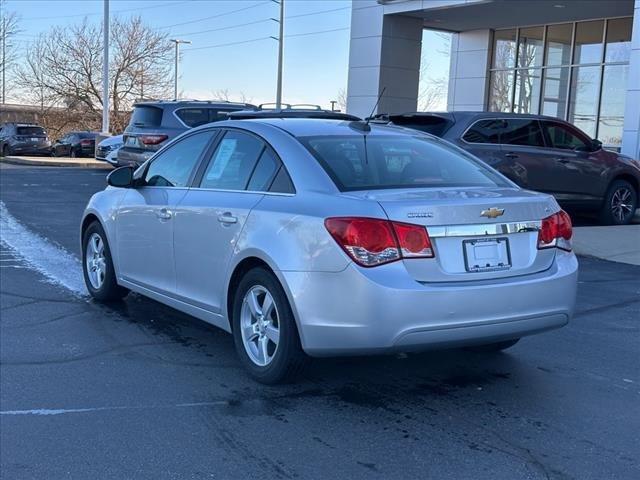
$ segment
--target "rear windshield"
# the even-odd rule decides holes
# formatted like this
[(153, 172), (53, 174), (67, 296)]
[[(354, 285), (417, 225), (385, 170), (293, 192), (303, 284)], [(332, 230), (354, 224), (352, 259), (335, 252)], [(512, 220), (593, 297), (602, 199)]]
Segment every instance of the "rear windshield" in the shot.
[(17, 127), (17, 135), (23, 135), (42, 136), (46, 135), (46, 134), (45, 130), (41, 127), (35, 126), (28, 126), (24, 127)]
[(150, 106), (135, 106), (132, 116), (130, 120), (130, 125), (150, 127), (157, 127), (161, 125), (163, 111), (161, 108)]
[(355, 135), (351, 136), (326, 136), (304, 137), (299, 139), (316, 158), (341, 191), (377, 189), (486, 186), (486, 187), (509, 186), (499, 175), (485, 166), (481, 162), (460, 149), (437, 139), (409, 136), (388, 136), (368, 135)]
[(224, 110), (209, 108), (184, 108), (176, 111), (176, 115), (189, 127), (195, 127), (217, 121), (227, 119), (227, 113), (232, 110)]
[(453, 122), (447, 119), (436, 116), (393, 116), (389, 119), (396, 125), (417, 130), (440, 137), (449, 129)]
[(77, 133), (78, 137), (82, 139), (95, 139), (95, 138), (97, 135), (97, 133), (91, 132), (79, 132), (81, 133)]

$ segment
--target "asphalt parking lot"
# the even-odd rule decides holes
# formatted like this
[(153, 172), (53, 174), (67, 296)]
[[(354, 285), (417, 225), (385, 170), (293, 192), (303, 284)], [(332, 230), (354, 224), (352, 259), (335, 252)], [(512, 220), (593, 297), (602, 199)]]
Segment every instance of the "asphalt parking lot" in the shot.
[[(463, 351), (441, 351), (418, 355), (316, 360), (301, 383), (269, 388), (251, 381), (241, 369), (228, 334), (136, 294), (118, 304), (104, 307), (51, 282), (4, 244), (0, 251), (0, 477), (10, 479), (164, 478), (267, 479), (273, 478), (600, 479), (640, 479), (640, 267), (582, 257), (577, 314), (568, 327), (525, 339), (507, 353), (484, 355)], [(105, 172), (88, 169), (65, 169), (0, 165), (0, 199), (14, 220), (78, 260), (78, 229), (81, 213), (90, 194), (104, 187)]]

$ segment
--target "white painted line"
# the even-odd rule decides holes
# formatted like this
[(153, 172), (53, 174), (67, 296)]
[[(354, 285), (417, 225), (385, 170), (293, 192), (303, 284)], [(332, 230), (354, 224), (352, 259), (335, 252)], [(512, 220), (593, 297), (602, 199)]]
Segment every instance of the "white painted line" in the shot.
[(14, 255), (42, 274), (52, 283), (63, 286), (75, 294), (85, 296), (87, 292), (84, 282), (81, 265), (78, 259), (63, 248), (55, 245), (46, 239), (31, 231), (23, 225), (9, 213), (3, 202), (0, 202), (0, 241), (10, 248)]
[(0, 415), (6, 415), (17, 416), (22, 415), (49, 416), (69, 414), (106, 411), (123, 410), (147, 410), (154, 409), (177, 408), (186, 408), (208, 406), (212, 406), (229, 405), (228, 401), (221, 400), (219, 401), (184, 403), (169, 405), (135, 406), (115, 406), (67, 409), (42, 409), (16, 410), (0, 411)]

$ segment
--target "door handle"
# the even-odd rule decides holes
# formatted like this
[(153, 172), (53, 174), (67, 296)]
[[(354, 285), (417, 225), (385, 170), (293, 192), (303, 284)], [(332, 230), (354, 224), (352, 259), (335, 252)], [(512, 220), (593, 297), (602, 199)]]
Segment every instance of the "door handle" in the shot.
[(225, 213), (219, 215), (218, 217), (218, 221), (225, 224), (232, 224), (237, 223), (238, 219), (237, 217), (233, 215), (229, 212), (225, 212)]
[(505, 157), (513, 159), (518, 158), (518, 155), (516, 153), (510, 152), (505, 154)]
[(166, 208), (161, 208), (160, 210), (156, 211), (156, 215), (159, 219), (163, 220), (167, 220), (171, 219), (173, 215), (172, 211)]
[(555, 160), (559, 163), (566, 164), (570, 163), (570, 160), (565, 158), (560, 157)]

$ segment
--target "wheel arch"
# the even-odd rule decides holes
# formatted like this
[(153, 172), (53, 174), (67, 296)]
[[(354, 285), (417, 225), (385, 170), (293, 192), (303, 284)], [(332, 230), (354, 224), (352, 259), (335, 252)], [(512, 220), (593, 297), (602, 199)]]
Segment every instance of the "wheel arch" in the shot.
[(271, 260), (257, 252), (250, 252), (236, 263), (231, 270), (232, 272), (228, 277), (226, 292), (224, 297), (225, 301), (224, 306), (227, 321), (229, 327), (228, 331), (232, 332), (233, 327), (232, 317), (234, 295), (241, 279), (246, 273), (252, 269), (261, 267), (273, 274), (276, 278), (282, 287), (294, 317), (299, 336), (300, 334), (300, 328), (298, 314), (288, 286), (281, 272), (276, 268)]

